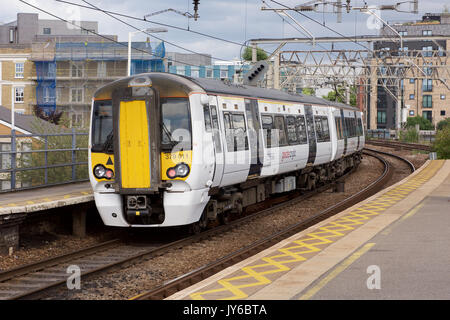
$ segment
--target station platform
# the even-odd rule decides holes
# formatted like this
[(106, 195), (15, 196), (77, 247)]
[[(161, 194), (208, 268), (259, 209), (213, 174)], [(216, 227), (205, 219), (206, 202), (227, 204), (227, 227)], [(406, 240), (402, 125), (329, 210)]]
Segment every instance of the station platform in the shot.
[(0, 194), (0, 254), (7, 253), (11, 253), (19, 248), (19, 226), (27, 217), (30, 213), (81, 204), (80, 208), (72, 213), (73, 221), (73, 234), (82, 237), (86, 234), (86, 210), (83, 205), (95, 200), (89, 182), (82, 182), (63, 185), (3, 193)]
[(41, 188), (18, 191), (0, 194), (0, 216), (13, 213), (25, 213), (50, 209), (65, 206), (86, 202), (94, 200), (91, 187), (89, 182), (83, 182), (79, 183), (75, 183)]
[(263, 300), (350, 299), (450, 299), (450, 196), (450, 160), (434, 160), (428, 162), (407, 178), (348, 209), (313, 226), (257, 254), (167, 298), (169, 300), (232, 300), (236, 299)]

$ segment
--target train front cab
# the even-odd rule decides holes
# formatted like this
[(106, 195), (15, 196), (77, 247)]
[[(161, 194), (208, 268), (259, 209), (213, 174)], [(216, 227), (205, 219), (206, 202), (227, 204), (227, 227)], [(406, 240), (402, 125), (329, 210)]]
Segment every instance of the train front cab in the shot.
[[(105, 225), (114, 226), (167, 226), (188, 224), (197, 221), (209, 198), (204, 181), (200, 181), (193, 172), (198, 171), (193, 164), (193, 156), (195, 152), (192, 142), (194, 133), (201, 137), (201, 132), (193, 133), (191, 115), (199, 116), (201, 111), (194, 107), (189, 95), (189, 91), (171, 93), (167, 89), (168, 85), (161, 87), (156, 83), (142, 77), (136, 86), (117, 82), (107, 93), (101, 92), (94, 98), (90, 132), (91, 144), (89, 159), (91, 164), (90, 179), (93, 187), (96, 204)], [(138, 78), (127, 78), (131, 81)], [(174, 86), (179, 89), (182, 85)]]

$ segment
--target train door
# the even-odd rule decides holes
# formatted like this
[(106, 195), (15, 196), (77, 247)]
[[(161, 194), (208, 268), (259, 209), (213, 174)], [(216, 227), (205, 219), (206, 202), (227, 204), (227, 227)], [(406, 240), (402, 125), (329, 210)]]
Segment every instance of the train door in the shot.
[(160, 182), (159, 122), (160, 116), (157, 106), (158, 97), (154, 89), (149, 88), (143, 91), (143, 96), (131, 96), (126, 91), (122, 90), (113, 94), (113, 116), (119, 120), (114, 127), (114, 136), (118, 138), (114, 140), (114, 147), (116, 180), (122, 193), (139, 192), (144, 192), (158, 190)]
[(224, 138), (223, 140), (224, 158), (224, 173), (222, 178), (221, 185), (230, 185), (245, 181), (247, 179), (250, 166), (250, 151), (247, 130), (248, 126), (245, 120), (245, 105), (243, 99), (226, 98), (218, 97), (219, 108), (218, 111), (223, 125), (221, 133)]
[(358, 122), (357, 112), (356, 111), (354, 112), (355, 124), (357, 135), (357, 145), (356, 150), (359, 150), (360, 142), (360, 135), (359, 131)]
[(217, 97), (215, 96), (209, 96), (209, 108), (211, 120), (212, 131), (215, 156), (215, 166), (214, 171), (213, 182), (212, 186), (214, 187), (220, 185), (222, 178), (224, 170), (224, 159), (223, 144), (220, 133), (221, 131), (219, 117), (218, 118)]
[(344, 149), (343, 154), (344, 156), (347, 152), (348, 138), (348, 128), (347, 123), (345, 120), (344, 114), (344, 110), (342, 109), (340, 109), (341, 118), (343, 126), (344, 140)]
[(306, 125), (308, 133), (308, 137), (309, 151), (307, 163), (312, 164), (314, 163), (316, 157), (317, 149), (317, 144), (314, 126), (314, 120), (312, 106), (310, 105), (305, 105), (304, 107), (305, 111)]
[(256, 175), (254, 176), (259, 176), (261, 173), (263, 154), (261, 154), (263, 151), (261, 126), (259, 116), (258, 104), (257, 100), (253, 99), (245, 99), (245, 110), (247, 119), (250, 153), (251, 161), (250, 163), (249, 176)]

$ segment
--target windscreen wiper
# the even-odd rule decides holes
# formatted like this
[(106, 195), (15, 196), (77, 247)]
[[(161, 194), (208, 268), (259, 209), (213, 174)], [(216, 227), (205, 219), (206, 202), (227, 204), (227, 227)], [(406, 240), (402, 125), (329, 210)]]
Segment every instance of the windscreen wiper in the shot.
[(103, 151), (106, 152), (113, 152), (113, 139), (114, 135), (112, 130), (108, 135), (103, 145)]

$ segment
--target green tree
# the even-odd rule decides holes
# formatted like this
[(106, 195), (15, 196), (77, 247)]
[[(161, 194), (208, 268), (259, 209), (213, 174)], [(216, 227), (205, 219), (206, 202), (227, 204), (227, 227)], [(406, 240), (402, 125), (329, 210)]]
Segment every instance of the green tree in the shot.
[(446, 119), (439, 121), (437, 125), (437, 130), (441, 130), (445, 127), (450, 126), (450, 118), (446, 118)]
[(442, 130), (438, 130), (437, 132), (435, 141), (433, 145), (433, 148), (437, 153), (439, 159), (450, 159), (450, 126), (445, 126)]
[[(242, 53), (242, 58), (247, 61), (252, 61), (252, 48), (250, 47), (246, 47), (243, 54)], [(257, 48), (257, 61), (264, 60), (266, 60), (268, 57), (267, 53), (262, 49), (258, 47)]]
[(302, 88), (302, 93), (306, 95), (313, 96), (315, 95), (315, 89), (311, 88)]
[(410, 127), (406, 130), (404, 130), (400, 131), (400, 137), (399, 135), (400, 141), (404, 142), (413, 143), (417, 143), (419, 140), (419, 134), (415, 128), (414, 127)]
[[(18, 172), (18, 180), (27, 185), (34, 186), (45, 184), (45, 176), (47, 176), (47, 184), (66, 182), (72, 180), (72, 165), (66, 165), (72, 163), (72, 151), (56, 151), (40, 152), (37, 150), (44, 150), (71, 149), (73, 135), (67, 133), (72, 133), (72, 129), (67, 129), (66, 127), (53, 125), (36, 117), (32, 124), (34, 133), (42, 135), (52, 134), (48, 136), (38, 136), (31, 138), (17, 138), (21, 141), (22, 150), (31, 151), (36, 150), (36, 152), (27, 153), (23, 153), (18, 160), (19, 166), (23, 168), (40, 167), (47, 167), (47, 169), (34, 169)], [(88, 179), (88, 165), (75, 165), (75, 180)], [(75, 148), (87, 148), (88, 144), (88, 135), (76, 135)], [(87, 162), (88, 156), (87, 150), (79, 150), (74, 153), (75, 156), (74, 163)], [(67, 122), (66, 118), (62, 117), (61, 122)], [(77, 132), (87, 132), (79, 130)]]
[(411, 127), (415, 128), (416, 124), (418, 124), (420, 128), (420, 130), (433, 130), (434, 128), (431, 122), (427, 119), (423, 117), (418, 115), (419, 116), (412, 117), (408, 117), (407, 119), (406, 128), (411, 128)]
[[(345, 104), (346, 102), (346, 98), (345, 88), (341, 87), (335, 87), (335, 90), (329, 92), (326, 96), (322, 96), (323, 98), (327, 100), (332, 101), (343, 103)], [(350, 89), (350, 105), (352, 106), (356, 106), (356, 99), (355, 88), (353, 85)]]

